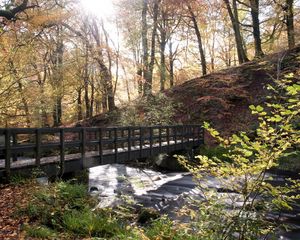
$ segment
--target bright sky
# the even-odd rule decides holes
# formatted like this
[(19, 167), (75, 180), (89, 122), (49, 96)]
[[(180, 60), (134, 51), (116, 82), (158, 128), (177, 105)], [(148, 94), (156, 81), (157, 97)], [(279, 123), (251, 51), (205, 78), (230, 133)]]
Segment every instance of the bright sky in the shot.
[(81, 0), (81, 2), (86, 11), (91, 13), (96, 16), (100, 18), (106, 18), (114, 14), (114, 9), (113, 5), (112, 0)]

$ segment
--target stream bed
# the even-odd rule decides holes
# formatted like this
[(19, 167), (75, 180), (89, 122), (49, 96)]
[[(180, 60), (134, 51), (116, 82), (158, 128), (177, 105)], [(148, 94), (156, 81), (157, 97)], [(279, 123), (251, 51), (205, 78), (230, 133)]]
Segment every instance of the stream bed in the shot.
[[(99, 208), (110, 207), (116, 206), (124, 203), (124, 196), (129, 200), (144, 207), (153, 208), (162, 214), (166, 214), (172, 219), (176, 218), (176, 212), (189, 201), (191, 197), (198, 199), (202, 197), (199, 191), (198, 191), (190, 173), (182, 172), (161, 172), (148, 169), (140, 169), (118, 164), (113, 165), (107, 165), (91, 168), (89, 172), (89, 188), (92, 195), (96, 195), (99, 199)], [(293, 229), (286, 232), (278, 233), (278, 239), (283, 240), (300, 240), (300, 205), (295, 205), (292, 212), (283, 213), (280, 218)], [(214, 177), (207, 176), (204, 180), (209, 187), (214, 188), (221, 194), (228, 193)], [(283, 184), (285, 180), (283, 176), (276, 175), (272, 175), (274, 184)], [(236, 193), (230, 193), (236, 200), (235, 204), (239, 205), (243, 202), (239, 200), (239, 195)]]

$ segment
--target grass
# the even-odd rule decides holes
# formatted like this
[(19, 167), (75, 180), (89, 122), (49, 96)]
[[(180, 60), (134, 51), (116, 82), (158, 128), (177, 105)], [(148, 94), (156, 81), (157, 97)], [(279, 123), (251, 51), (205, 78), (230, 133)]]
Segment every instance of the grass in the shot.
[(110, 218), (106, 215), (102, 214), (98, 212), (91, 212), (90, 209), (86, 209), (79, 211), (75, 210), (67, 213), (63, 216), (63, 225), (67, 231), (73, 234), (80, 236), (98, 237), (107, 238), (111, 238), (116, 235), (118, 235), (124, 231), (122, 225), (118, 222), (116, 218)]
[(25, 229), (26, 233), (26, 237), (32, 238), (45, 239), (53, 239), (53, 238), (57, 237), (57, 232), (56, 232), (52, 230), (47, 227), (43, 226), (27, 226)]
[(41, 186), (37, 187), (27, 205), (17, 212), (28, 220), (28, 223), (23, 227), (24, 235), (29, 238), (40, 239), (108, 239), (125, 240), (129, 239), (136, 240), (145, 239), (143, 240), (158, 239), (197, 239), (195, 238), (190, 238), (183, 228), (180, 228), (166, 217), (162, 217), (158, 214), (149, 216), (141, 226), (139, 221), (141, 217), (145, 217), (144, 211), (136, 211), (129, 206), (120, 206), (115, 209), (104, 209), (92, 210), (97, 202), (87, 193), (87, 186), (82, 184), (72, 184), (69, 182), (58, 182), (45, 186)]

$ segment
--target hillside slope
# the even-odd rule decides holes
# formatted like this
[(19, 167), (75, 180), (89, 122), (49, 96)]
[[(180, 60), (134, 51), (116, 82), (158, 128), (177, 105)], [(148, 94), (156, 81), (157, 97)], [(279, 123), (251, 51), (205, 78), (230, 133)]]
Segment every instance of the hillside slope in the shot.
[(259, 61), (252, 61), (239, 66), (223, 70), (203, 77), (190, 80), (169, 90), (167, 94), (181, 105), (176, 114), (176, 121), (184, 123), (197, 123), (205, 121), (209, 121), (218, 129), (227, 134), (240, 130), (249, 130), (255, 126), (255, 117), (250, 114), (249, 105), (253, 104), (255, 105), (262, 104), (269, 93), (266, 88), (267, 85), (274, 82), (274, 79), (280, 79), (283, 75), (287, 73), (300, 71), (300, 46), (290, 50), (270, 55)]
[[(249, 105), (253, 104), (255, 105), (262, 104), (269, 93), (265, 86), (274, 82), (274, 79), (280, 79), (283, 75), (287, 73), (300, 71), (300, 45), (294, 49), (266, 56), (266, 57), (259, 61), (254, 61), (246, 63), (237, 67), (230, 68), (198, 78), (193, 79), (166, 91), (166, 94), (174, 100), (178, 105), (175, 117), (174, 122), (179, 123), (201, 123), (205, 121), (211, 122), (215, 128), (222, 131), (223, 134), (228, 135), (234, 132), (242, 130), (246, 131), (255, 128), (256, 120), (249, 110)], [(118, 125), (120, 109), (117, 113), (109, 114), (102, 114), (94, 117), (74, 124), (76, 126), (100, 126), (104, 127)]]

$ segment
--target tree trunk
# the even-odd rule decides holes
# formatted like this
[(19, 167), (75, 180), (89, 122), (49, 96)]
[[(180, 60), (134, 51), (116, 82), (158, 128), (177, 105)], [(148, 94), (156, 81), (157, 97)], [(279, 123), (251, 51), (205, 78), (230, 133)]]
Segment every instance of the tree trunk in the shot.
[(189, 13), (190, 13), (196, 35), (198, 43), (198, 47), (199, 49), (201, 62), (202, 74), (205, 75), (207, 74), (207, 69), (206, 60), (203, 48), (202, 40), (200, 30), (198, 26), (197, 20), (195, 15), (190, 5), (188, 4)]
[(173, 45), (171, 40), (170, 39), (169, 48), (169, 59), (170, 75), (170, 87), (173, 87), (174, 85), (174, 65), (173, 50)]
[(82, 96), (81, 98), (82, 93), (82, 89), (80, 87), (77, 91), (77, 120), (79, 121), (83, 119), (82, 103)]
[(145, 95), (147, 95), (151, 93), (152, 83), (149, 74), (149, 62), (148, 43), (148, 39), (147, 35), (148, 33), (147, 16), (148, 4), (148, 0), (143, 0), (142, 17), (142, 38), (143, 60), (143, 74), (144, 82), (143, 91)]
[(94, 113), (94, 109), (95, 95), (95, 90), (94, 77), (92, 77), (91, 80), (91, 93), (90, 108), (90, 117), (93, 117)]
[(239, 21), (238, 17), (238, 13), (236, 0), (233, 0), (233, 11), (230, 5), (229, 0), (223, 0), (226, 6), (232, 25), (234, 32), (236, 45), (238, 58), (240, 64), (241, 64), (250, 60), (247, 57), (247, 55), (243, 45), (243, 41), (240, 29)]
[(259, 23), (260, 25), (259, 18), (259, 0), (250, 0), (251, 14), (252, 19), (253, 33), (255, 49), (255, 58), (260, 58), (264, 56), (263, 50), (262, 49), (260, 32), (260, 28)]
[(56, 48), (55, 52), (53, 56), (53, 66), (52, 87), (54, 91), (54, 96), (53, 117), (53, 123), (54, 127), (59, 127), (62, 123), (62, 109), (63, 87), (63, 62), (64, 46), (61, 34), (62, 31), (61, 26), (57, 26), (57, 37)]
[(17, 69), (16, 69), (12, 60), (9, 61), (9, 62), (11, 70), (13, 74), (14, 80), (17, 84), (18, 88), (18, 91), (21, 97), (21, 101), (24, 109), (26, 121), (26, 126), (29, 127), (30, 127), (30, 116), (28, 104), (25, 96), (24, 95), (23, 89), (23, 85), (19, 76), (18, 75)]
[(294, 2), (294, 0), (286, 0), (287, 10), (286, 19), (287, 31), (288, 41), (288, 45), (289, 49), (293, 49), (291, 48), (295, 47), (295, 40), (294, 23), (294, 11), (293, 13), (294, 7), (293, 8)]
[(166, 40), (166, 33), (162, 28), (161, 33), (160, 51), (161, 60), (160, 58), (160, 89), (161, 91), (165, 90), (166, 72), (166, 65), (165, 56)]
[(147, 31), (147, 20), (146, 18), (147, 16), (148, 0), (144, 0), (144, 3), (142, 15), (142, 22), (143, 28), (142, 32), (143, 46), (143, 50), (144, 54), (143, 58), (144, 66), (144, 81), (145, 79), (144, 86), (144, 95), (146, 96), (152, 93), (152, 88), (153, 74), (155, 59), (155, 48), (156, 44), (157, 26), (158, 10), (159, 0), (155, 0), (154, 2), (153, 13), (153, 27), (151, 37), (151, 43), (150, 62), (149, 62), (148, 58), (149, 57), (148, 50), (148, 46)]
[(88, 44), (86, 41), (85, 46), (85, 56), (84, 73), (84, 91), (85, 109), (85, 118), (89, 118), (91, 116), (90, 112), (90, 108), (89, 91), (89, 51)]
[(103, 57), (101, 46), (99, 31), (98, 25), (97, 24), (94, 20), (93, 25), (92, 33), (96, 43), (97, 51), (97, 55), (96, 60), (98, 64), (103, 84), (103, 90), (102, 95), (103, 93), (102, 102), (102, 106), (104, 111), (108, 110), (111, 111), (115, 110), (116, 107), (115, 104), (114, 94), (112, 81), (112, 77), (109, 70), (105, 64)]

